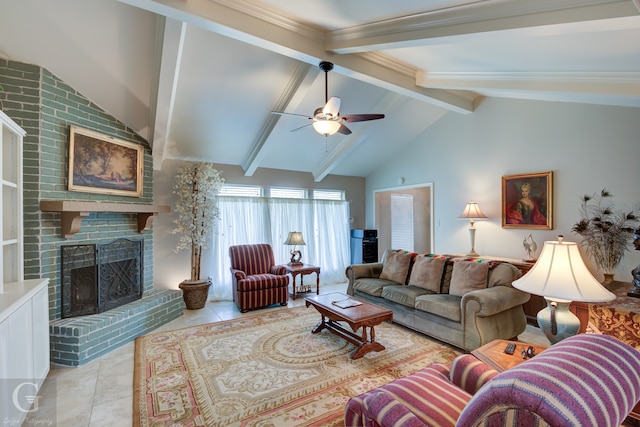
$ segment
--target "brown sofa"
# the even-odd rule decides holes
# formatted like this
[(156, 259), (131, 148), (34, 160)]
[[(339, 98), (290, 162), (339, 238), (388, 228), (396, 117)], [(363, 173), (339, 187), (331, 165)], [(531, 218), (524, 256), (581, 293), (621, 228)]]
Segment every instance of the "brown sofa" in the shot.
[(512, 339), (526, 329), (526, 319), (522, 305), (529, 300), (530, 295), (511, 286), (512, 281), (520, 277), (522, 273), (512, 264), (490, 260), (429, 254), (421, 255), (400, 251), (386, 250), (381, 263), (360, 264), (348, 266), (346, 272), (348, 280), (347, 294), (392, 310), (394, 322), (466, 350), (473, 350), (495, 339)]

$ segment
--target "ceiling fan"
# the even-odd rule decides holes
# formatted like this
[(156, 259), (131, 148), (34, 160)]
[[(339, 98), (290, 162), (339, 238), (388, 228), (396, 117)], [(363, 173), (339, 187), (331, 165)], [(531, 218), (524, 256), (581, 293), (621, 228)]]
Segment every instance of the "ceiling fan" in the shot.
[[(352, 134), (351, 130), (343, 123), (350, 123), (364, 121), (376, 120), (384, 118), (385, 114), (352, 114), (340, 115), (339, 111), (341, 102), (340, 97), (328, 97), (328, 72), (333, 69), (334, 64), (326, 61), (320, 62), (319, 67), (325, 74), (325, 105), (316, 109), (312, 116), (291, 113), (272, 111), (273, 114), (303, 117), (314, 122), (310, 123), (315, 131), (321, 135), (327, 136), (332, 135), (338, 132), (345, 135)], [(295, 131), (303, 128), (309, 126), (308, 124), (292, 130)]]

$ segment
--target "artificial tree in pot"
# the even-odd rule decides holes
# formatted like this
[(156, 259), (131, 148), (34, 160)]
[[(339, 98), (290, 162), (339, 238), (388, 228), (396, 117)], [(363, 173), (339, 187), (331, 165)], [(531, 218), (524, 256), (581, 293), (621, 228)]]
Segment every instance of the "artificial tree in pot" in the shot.
[(572, 231), (580, 235), (582, 239), (580, 243), (585, 249), (587, 254), (592, 257), (598, 268), (604, 275), (603, 284), (613, 283), (615, 271), (630, 246), (634, 232), (634, 227), (638, 222), (638, 216), (632, 211), (615, 210), (605, 200), (614, 196), (604, 188), (599, 195), (584, 195), (582, 201), (581, 212), (581, 219), (573, 226)]
[(177, 173), (173, 193), (177, 195), (175, 210), (177, 217), (173, 220), (176, 225), (172, 233), (181, 235), (176, 250), (191, 249), (191, 268), (190, 279), (182, 282), (179, 286), (183, 291), (184, 299), (188, 309), (202, 308), (206, 301), (210, 280), (201, 278), (201, 264), (202, 250), (206, 248), (208, 238), (212, 232), (216, 221), (219, 217), (219, 212), (216, 205), (216, 197), (224, 182), (221, 171), (215, 169), (211, 163), (197, 162), (180, 167)]

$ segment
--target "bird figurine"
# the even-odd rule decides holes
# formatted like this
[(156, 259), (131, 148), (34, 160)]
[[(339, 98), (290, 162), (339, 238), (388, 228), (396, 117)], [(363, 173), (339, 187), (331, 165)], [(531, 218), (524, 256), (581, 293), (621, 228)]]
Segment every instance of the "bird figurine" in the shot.
[(533, 238), (531, 234), (530, 234), (524, 238), (523, 243), (526, 255), (526, 259), (524, 261), (530, 262), (534, 262), (535, 260), (535, 254), (537, 249), (537, 245)]

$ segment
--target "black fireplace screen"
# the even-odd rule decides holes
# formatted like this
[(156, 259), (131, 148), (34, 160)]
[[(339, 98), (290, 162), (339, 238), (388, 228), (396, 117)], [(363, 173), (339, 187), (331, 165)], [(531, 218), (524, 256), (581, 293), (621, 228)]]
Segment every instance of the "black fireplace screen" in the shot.
[(101, 313), (141, 298), (143, 291), (143, 240), (119, 239), (107, 244), (65, 245), (61, 247), (62, 280), (61, 291), (62, 318), (66, 318)]

